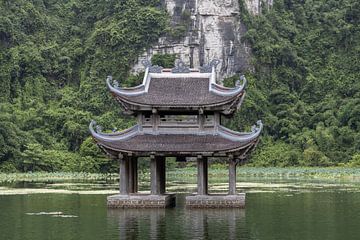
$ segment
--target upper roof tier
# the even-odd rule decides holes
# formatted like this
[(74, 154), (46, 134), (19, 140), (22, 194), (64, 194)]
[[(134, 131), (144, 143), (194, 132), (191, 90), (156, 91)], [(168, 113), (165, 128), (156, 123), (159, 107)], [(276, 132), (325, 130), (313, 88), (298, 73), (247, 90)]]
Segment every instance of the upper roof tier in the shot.
[(219, 61), (214, 59), (211, 63), (197, 70), (188, 68), (180, 61), (178, 61), (176, 67), (172, 69), (164, 69), (158, 66), (152, 66), (149, 62), (145, 62), (146, 72), (142, 84), (136, 87), (126, 88), (120, 87), (117, 81), (114, 81), (110, 75), (107, 79), (107, 85), (110, 91), (126, 112), (131, 114), (137, 111), (150, 111), (154, 109), (161, 111), (166, 110), (170, 110), (184, 111), (191, 110), (220, 111), (224, 114), (230, 114), (240, 107), (245, 94), (246, 79), (242, 75), (234, 88), (228, 88), (217, 84), (215, 68)]

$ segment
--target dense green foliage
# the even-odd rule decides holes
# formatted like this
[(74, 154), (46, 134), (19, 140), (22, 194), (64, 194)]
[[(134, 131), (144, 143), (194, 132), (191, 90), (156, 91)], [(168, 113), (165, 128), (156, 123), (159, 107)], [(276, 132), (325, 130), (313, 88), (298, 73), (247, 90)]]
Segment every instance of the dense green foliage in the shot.
[[(94, 119), (101, 124), (110, 128), (125, 128), (134, 124), (132, 119), (122, 117), (118, 106), (109, 96), (104, 85), (105, 76), (111, 74), (117, 79), (125, 79), (122, 84), (129, 85), (141, 81), (142, 75), (128, 76), (130, 68), (139, 54), (164, 34), (178, 38), (182, 36), (189, 18), (189, 13), (183, 13), (182, 22), (177, 28), (170, 28), (169, 18), (161, 7), (160, 0), (110, 0), (106, 1), (84, 0), (5, 0), (0, 2), (0, 171), (74, 171), (105, 172), (114, 169), (113, 162), (104, 156), (89, 137), (88, 126), (90, 119)], [(263, 119), (265, 129), (261, 143), (251, 159), (252, 164), (260, 166), (288, 166), (292, 165), (321, 166), (344, 164), (360, 166), (360, 142), (360, 75), (360, 3), (356, 0), (295, 0), (275, 0), (273, 6), (258, 16), (249, 16), (244, 5), (244, 1), (240, 0), (241, 20), (249, 28), (244, 40), (252, 47), (254, 71), (247, 73), (249, 84), (248, 96), (241, 111), (227, 125), (234, 129), (240, 126), (249, 126), (259, 119)], [(160, 65), (171, 66), (174, 56), (154, 56), (154, 61)], [(227, 80), (225, 84), (233, 84), (232, 78)]]
[[(106, 171), (113, 166), (89, 138), (88, 125), (92, 118), (109, 127), (125, 128), (132, 125), (132, 120), (119, 116), (120, 112), (118, 106), (111, 100), (104, 84), (105, 77), (110, 74), (119, 79), (127, 78), (129, 70), (138, 55), (168, 28), (168, 16), (161, 8), (159, 1), (129, 0), (111, 1), (81, 0), (31, 0), (0, 1), (0, 171), (40, 171)], [(129, 81), (136, 81), (135, 77)]]
[(153, 65), (156, 65), (161, 66), (165, 68), (171, 68), (175, 66), (176, 54), (154, 54), (151, 60)]
[(253, 61), (255, 70), (249, 77), (250, 83), (248, 97), (244, 103), (242, 112), (238, 114), (232, 125), (254, 122), (257, 118), (263, 119), (266, 134), (259, 148), (252, 158), (253, 164), (267, 166), (287, 166), (291, 165), (322, 166), (347, 163), (350, 159), (353, 165), (357, 162), (360, 150), (360, 6), (360, 2), (356, 0), (298, 0), (294, 1), (282, 0), (276, 0), (271, 8), (264, 7), (261, 16), (250, 16), (247, 12), (243, 1), (239, 1), (242, 9), (242, 19), (249, 30), (244, 38), (252, 47), (254, 57)]

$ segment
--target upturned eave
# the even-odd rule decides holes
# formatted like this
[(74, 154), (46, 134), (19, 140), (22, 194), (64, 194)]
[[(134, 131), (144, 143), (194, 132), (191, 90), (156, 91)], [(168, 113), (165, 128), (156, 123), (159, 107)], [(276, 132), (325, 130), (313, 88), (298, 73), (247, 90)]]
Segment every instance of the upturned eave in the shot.
[(256, 145), (263, 127), (260, 121), (253, 127), (251, 132), (239, 132), (233, 131), (222, 126), (218, 126), (217, 130), (210, 132), (201, 132), (194, 134), (183, 134), (159, 131), (155, 132), (143, 132), (138, 125), (123, 131), (112, 133), (103, 133), (99, 127), (96, 127), (96, 123), (92, 121), (89, 126), (91, 134), (98, 145), (107, 153), (116, 157), (119, 154), (128, 154), (140, 156), (158, 155), (167, 156), (180, 156), (178, 155), (191, 156), (203, 155), (210, 156), (225, 156), (231, 154), (239, 157), (245, 154)]

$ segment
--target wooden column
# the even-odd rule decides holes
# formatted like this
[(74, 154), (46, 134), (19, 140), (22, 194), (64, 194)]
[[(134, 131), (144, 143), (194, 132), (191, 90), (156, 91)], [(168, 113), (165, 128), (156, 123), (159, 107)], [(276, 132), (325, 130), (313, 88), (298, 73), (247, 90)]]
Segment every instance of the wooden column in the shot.
[(156, 156), (152, 156), (150, 166), (151, 164), (151, 194), (154, 195), (159, 195), (165, 193), (165, 157)]
[(208, 193), (208, 161), (207, 157), (199, 156), (198, 155), (197, 162), (198, 173), (197, 178), (197, 194), (200, 195), (207, 195)]
[(129, 193), (136, 193), (138, 190), (138, 164), (137, 157), (132, 157), (130, 158), (129, 159), (128, 167), (129, 169)]
[(236, 195), (236, 168), (237, 162), (236, 164), (236, 159), (230, 158), (229, 159), (229, 193), (227, 194), (232, 195)]
[(119, 157), (119, 166), (120, 164), (119, 173), (119, 178), (120, 184), (119, 188), (121, 196), (122, 195), (128, 195), (129, 193), (129, 171), (128, 162), (128, 158), (124, 156), (120, 156), (122, 157)]

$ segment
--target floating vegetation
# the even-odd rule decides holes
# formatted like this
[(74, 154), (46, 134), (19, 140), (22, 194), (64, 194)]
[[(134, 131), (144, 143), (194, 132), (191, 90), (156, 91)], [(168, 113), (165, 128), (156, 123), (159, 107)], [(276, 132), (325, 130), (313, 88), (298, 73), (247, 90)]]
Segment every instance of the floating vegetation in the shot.
[(61, 189), (53, 189), (33, 188), (32, 189), (26, 188), (7, 188), (9, 189), (1, 190), (0, 192), (0, 196), (3, 195), (17, 195), (38, 194), (75, 194), (92, 195), (96, 194), (101, 195), (113, 194), (117, 194), (119, 192), (116, 190), (78, 190), (80, 191)]
[[(291, 178), (318, 179), (334, 179), (354, 181), (360, 182), (360, 168), (327, 167), (329, 168), (307, 167), (276, 168), (242, 167), (238, 167), (237, 177), (248, 177), (275, 178), (281, 178), (286, 179)], [(0, 183), (29, 182), (46, 182), (59, 183), (81, 181), (85, 184), (88, 182), (107, 183), (115, 183), (118, 179), (118, 173), (108, 174), (86, 173), (48, 172), (30, 172), (28, 173), (0, 173)], [(185, 168), (176, 168), (167, 172), (167, 179), (175, 183), (195, 183), (196, 179), (197, 171), (196, 167), (187, 167)], [(225, 168), (212, 168), (210, 164), (209, 171), (209, 181), (217, 182), (215, 181), (224, 182), (228, 177), (228, 170)], [(150, 178), (149, 172), (139, 172), (139, 180), (142, 182), (148, 182)]]
[[(281, 168), (271, 167), (267, 168), (255, 167), (238, 167), (237, 176), (240, 177), (250, 177), (273, 178), (280, 178), (289, 179), (293, 178), (316, 179), (335, 179), (360, 182), (360, 168), (331, 167), (324, 168), (316, 167), (299, 167)], [(181, 181), (181, 179), (187, 178), (196, 180), (197, 171), (195, 167), (191, 168), (178, 168), (168, 172), (167, 176), (173, 180), (177, 180)], [(228, 176), (228, 170), (225, 168), (211, 168), (210, 164), (209, 171), (209, 181), (211, 178), (226, 179)]]
[[(336, 190), (352, 192), (358, 192), (360, 189), (360, 169), (350, 168), (260, 168), (238, 167), (238, 181), (237, 185), (238, 191), (251, 193), (273, 191), (282, 192), (287, 191), (293, 193), (311, 191), (332, 191)], [(112, 174), (111, 181), (107, 174), (69, 173), (50, 173), (41, 172), (37, 173), (16, 173), (10, 174), (0, 173), (0, 191), (0, 195), (52, 194), (88, 194), (109, 195), (118, 193), (118, 174)], [(191, 168), (178, 168), (167, 172), (167, 192), (189, 192), (196, 191), (197, 186), (196, 181), (197, 172), (195, 167)], [(228, 170), (223, 168), (215, 168), (210, 166), (209, 171), (209, 191), (216, 193), (228, 191)], [(149, 173), (145, 172), (139, 172), (139, 184), (140, 192), (149, 193), (150, 184), (149, 179)]]
[(27, 173), (0, 173), (0, 183), (26, 182), (53, 182), (76, 181), (114, 181), (118, 178), (118, 174), (110, 174), (88, 173), (79, 173), (57, 172), (29, 172)]

